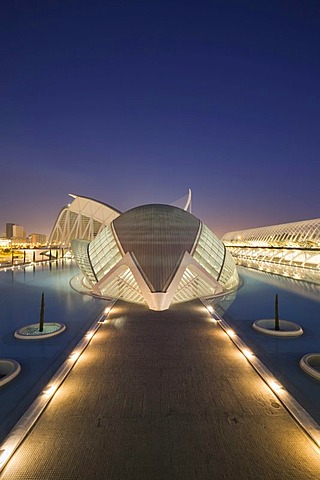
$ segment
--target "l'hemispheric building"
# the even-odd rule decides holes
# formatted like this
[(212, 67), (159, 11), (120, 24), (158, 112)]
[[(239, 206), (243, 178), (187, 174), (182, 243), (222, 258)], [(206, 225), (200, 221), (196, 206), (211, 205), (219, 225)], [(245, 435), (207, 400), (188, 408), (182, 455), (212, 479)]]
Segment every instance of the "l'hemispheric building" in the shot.
[(121, 214), (117, 210), (89, 198), (74, 196), (74, 202), (60, 212), (50, 238), (52, 244), (66, 244), (71, 241), (72, 250), (82, 274), (82, 287), (92, 294), (105, 298), (120, 298), (127, 301), (145, 303), (153, 310), (166, 310), (173, 303), (182, 302), (201, 297), (211, 297), (231, 291), (237, 287), (239, 280), (234, 260), (223, 244), (209, 228), (187, 210), (188, 202), (184, 209), (169, 205), (155, 204), (139, 206)]
[(176, 207), (156, 204), (136, 207), (120, 215), (107, 226), (90, 242), (83, 240), (72, 240), (72, 247), (76, 260), (85, 277), (85, 284), (94, 294), (104, 297), (121, 298), (128, 301), (142, 303), (146, 302), (151, 310), (165, 310), (173, 303), (181, 302), (200, 297), (217, 295), (236, 287), (238, 283), (238, 275), (234, 261), (220, 240), (199, 220), (188, 212)]

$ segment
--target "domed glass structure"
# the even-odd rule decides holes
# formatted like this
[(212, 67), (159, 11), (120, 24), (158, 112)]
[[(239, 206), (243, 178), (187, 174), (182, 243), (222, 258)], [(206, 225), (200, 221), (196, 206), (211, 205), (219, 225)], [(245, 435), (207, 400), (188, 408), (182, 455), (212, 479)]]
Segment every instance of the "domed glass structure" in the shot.
[(181, 302), (201, 297), (211, 297), (233, 289), (238, 285), (238, 276), (235, 263), (222, 242), (198, 219), (187, 211), (170, 205), (152, 204), (134, 208), (118, 216), (97, 235), (91, 242), (84, 240), (72, 240), (72, 249), (78, 264), (83, 274), (83, 284), (93, 294), (103, 297), (121, 298), (128, 301), (143, 303), (147, 303), (151, 310), (165, 310), (173, 303)]

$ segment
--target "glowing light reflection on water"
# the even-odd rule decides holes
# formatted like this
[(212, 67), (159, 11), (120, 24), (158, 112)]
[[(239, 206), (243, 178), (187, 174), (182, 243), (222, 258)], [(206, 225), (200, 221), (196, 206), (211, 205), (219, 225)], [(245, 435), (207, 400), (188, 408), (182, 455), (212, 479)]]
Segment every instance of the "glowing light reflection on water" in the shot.
[[(315, 352), (320, 352), (320, 285), (318, 285), (251, 270), (241, 267), (239, 271), (243, 284), (234, 297), (219, 301), (218, 310), (229, 324), (255, 354), (264, 362), (267, 367), (314, 418), (320, 425), (320, 383), (305, 374), (299, 366), (299, 361), (306, 353)], [(279, 314), (281, 319), (292, 321), (302, 326), (304, 333), (301, 337), (291, 338), (277, 338), (261, 334), (252, 328), (252, 323), (258, 319), (274, 319), (275, 297), (276, 292), (279, 296)]]
[[(13, 382), (0, 389), (0, 441), (2, 440), (64, 360), (97, 317), (106, 306), (106, 302), (75, 292), (69, 285), (70, 279), (79, 271), (74, 262), (70, 260), (66, 260), (46, 265), (30, 266), (25, 269), (0, 271), (0, 358), (13, 358), (21, 364), (21, 372)], [(67, 328), (61, 335), (44, 340), (32, 342), (28, 342), (14, 338), (14, 330), (39, 321), (41, 297), (41, 292), (45, 292), (45, 321), (64, 323)]]

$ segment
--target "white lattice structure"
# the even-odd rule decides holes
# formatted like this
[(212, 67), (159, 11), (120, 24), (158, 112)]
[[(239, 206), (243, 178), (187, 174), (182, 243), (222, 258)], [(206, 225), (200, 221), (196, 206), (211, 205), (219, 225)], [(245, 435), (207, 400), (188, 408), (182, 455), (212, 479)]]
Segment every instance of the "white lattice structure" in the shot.
[(222, 240), (235, 260), (238, 265), (249, 267), (298, 279), (320, 283), (320, 219), (309, 220), (233, 232), (225, 234)]
[(58, 246), (69, 247), (73, 239), (79, 239), (91, 241), (95, 238), (100, 231), (112, 221), (119, 216), (121, 212), (108, 205), (87, 197), (68, 194), (74, 199), (72, 203), (62, 209), (58, 216), (48, 241), (50, 246)]
[(226, 233), (223, 237), (222, 240), (226, 246), (241, 246), (268, 247), (272, 246), (289, 247), (301, 247), (305, 248), (310, 247), (320, 247), (320, 219), (315, 219), (302, 221), (250, 229)]

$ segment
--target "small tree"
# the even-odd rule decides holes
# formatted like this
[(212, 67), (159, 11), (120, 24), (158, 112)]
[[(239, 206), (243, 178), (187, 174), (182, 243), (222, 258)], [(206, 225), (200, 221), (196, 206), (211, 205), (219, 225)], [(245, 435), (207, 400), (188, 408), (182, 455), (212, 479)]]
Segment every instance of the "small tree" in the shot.
[(44, 298), (44, 292), (42, 292), (41, 303), (40, 315), (39, 330), (41, 332), (43, 331), (44, 321), (44, 309), (45, 305)]
[(275, 297), (275, 331), (279, 331), (280, 329), (279, 317), (278, 304), (278, 294), (276, 294)]

